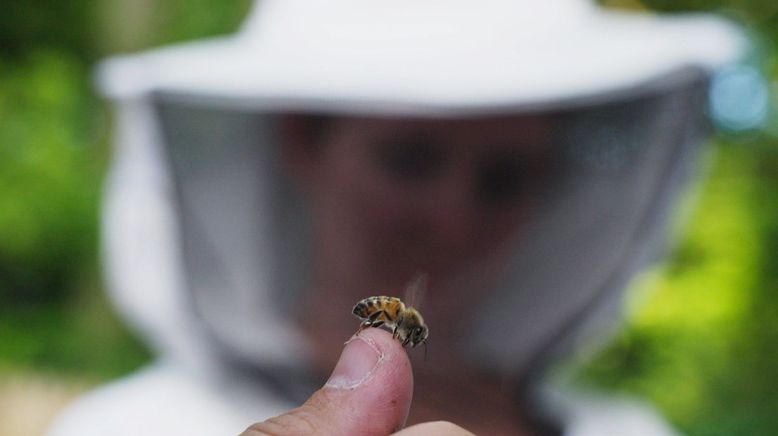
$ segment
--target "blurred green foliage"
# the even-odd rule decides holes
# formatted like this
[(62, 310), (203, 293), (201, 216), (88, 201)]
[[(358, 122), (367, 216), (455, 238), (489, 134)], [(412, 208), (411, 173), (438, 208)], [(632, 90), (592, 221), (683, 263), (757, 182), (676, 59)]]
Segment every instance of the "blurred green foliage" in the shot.
[(97, 3), (100, 27), (99, 42), (102, 54), (121, 52), (131, 52), (171, 43), (187, 41), (203, 37), (229, 33), (236, 30), (250, 8), (252, 0), (166, 0), (162, 1), (144, 0), (104, 0)]
[(95, 103), (89, 96), (84, 66), (71, 57), (55, 51), (38, 51), (17, 62), (0, 62), (0, 181), (0, 278), (0, 297), (6, 304), (47, 300), (61, 300), (65, 291), (62, 286), (94, 252), (100, 160), (96, 158), (95, 140), (89, 137), (95, 129), (89, 106)]
[(94, 30), (97, 19), (94, 6), (96, 0), (73, 0), (63, 1), (41, 0), (4, 0), (0, 17), (0, 57), (5, 59), (14, 58), (23, 58), (32, 52), (42, 48), (66, 52), (71, 56), (79, 56), (82, 61), (93, 58), (95, 54), (94, 42), (95, 38)]
[(698, 205), (674, 254), (666, 263), (644, 275), (637, 285), (627, 329), (582, 372), (584, 382), (650, 399), (686, 433), (692, 435), (771, 435), (778, 433), (778, 416), (773, 412), (778, 404), (778, 363), (773, 356), (778, 337), (778, 302), (774, 298), (778, 290), (778, 202), (773, 201), (778, 191), (778, 144), (774, 139), (762, 138), (749, 144), (718, 144), (715, 164), (698, 200)]
[[(92, 379), (106, 379), (128, 372), (150, 358), (147, 351), (117, 320), (103, 294), (97, 258), (97, 244), (100, 189), (109, 151), (108, 136), (110, 128), (106, 106), (94, 95), (91, 78), (94, 59), (119, 50), (136, 50), (155, 45), (233, 31), (250, 5), (248, 0), (170, 0), (163, 2), (116, 0), (76, 0), (65, 2), (53, 0), (10, 0), (4, 3), (0, 21), (0, 196), (0, 370), (37, 369), (66, 372)], [(143, 38), (120, 38), (137, 33), (140, 21), (156, 31), (142, 33)]]

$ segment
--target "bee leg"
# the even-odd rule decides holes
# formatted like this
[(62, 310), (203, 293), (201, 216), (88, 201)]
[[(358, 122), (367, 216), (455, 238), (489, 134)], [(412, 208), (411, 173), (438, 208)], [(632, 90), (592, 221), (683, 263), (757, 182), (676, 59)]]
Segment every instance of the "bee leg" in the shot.
[(382, 311), (378, 311), (371, 314), (361, 325), (360, 330), (369, 327), (377, 327), (383, 324), (385, 320), (378, 319), (385, 313)]
[(372, 322), (368, 320), (364, 320), (360, 325), (355, 335), (359, 335), (360, 332), (366, 328), (370, 327), (372, 324)]
[[(379, 319), (384, 313), (384, 311), (383, 310), (379, 310), (370, 315), (366, 321), (365, 322), (370, 324), (371, 326), (375, 326), (376, 323), (379, 322)], [(382, 323), (385, 321), (381, 320), (380, 321)]]
[(400, 325), (402, 325), (404, 319), (403, 317), (399, 317), (396, 322), (395, 327), (393, 331), (393, 338), (396, 339), (399, 337), (399, 333), (398, 330)]
[(404, 347), (406, 346), (410, 343), (411, 337), (411, 335), (409, 334), (402, 343), (403, 348)]
[(380, 310), (373, 313), (366, 319), (361, 323), (355, 335), (357, 335), (363, 330), (369, 327), (379, 327), (384, 324), (385, 320), (379, 318), (384, 315), (384, 311)]

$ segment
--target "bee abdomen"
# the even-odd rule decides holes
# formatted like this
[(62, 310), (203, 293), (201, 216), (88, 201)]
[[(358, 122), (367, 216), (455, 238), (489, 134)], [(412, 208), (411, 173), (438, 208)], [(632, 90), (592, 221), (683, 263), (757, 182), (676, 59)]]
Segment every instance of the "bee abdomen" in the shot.
[(362, 301), (361, 301), (355, 305), (352, 311), (353, 314), (360, 318), (367, 318), (369, 314), (368, 313), (368, 309), (367, 305), (364, 300)]
[(352, 313), (358, 317), (363, 318), (367, 318), (371, 314), (378, 310), (384, 310), (388, 303), (397, 298), (392, 297), (382, 296), (374, 296), (363, 299), (354, 306)]

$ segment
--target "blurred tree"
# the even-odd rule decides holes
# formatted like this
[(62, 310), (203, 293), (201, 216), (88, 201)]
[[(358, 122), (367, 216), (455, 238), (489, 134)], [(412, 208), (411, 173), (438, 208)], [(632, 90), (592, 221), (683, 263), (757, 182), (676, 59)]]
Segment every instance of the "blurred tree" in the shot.
[(773, 435), (778, 431), (778, 417), (772, 412), (778, 404), (778, 365), (774, 357), (774, 345), (778, 337), (778, 302), (774, 297), (778, 288), (778, 270), (775, 259), (778, 248), (778, 203), (767, 200), (778, 193), (778, 147), (773, 140), (763, 138), (747, 147), (726, 144), (718, 146), (716, 163), (683, 239), (673, 257), (640, 281), (627, 330), (583, 370), (583, 378), (605, 387), (651, 399), (689, 435)]
[(134, 51), (176, 42), (233, 32), (245, 16), (253, 2), (249, 0), (227, 0), (223, 1), (205, 0), (168, 0), (164, 1), (142, 0), (106, 0), (100, 3), (99, 11), (102, 32), (101, 47), (103, 53)]
[(39, 48), (60, 49), (78, 57), (83, 61), (95, 59), (95, 31), (96, 27), (95, 0), (70, 0), (66, 1), (50, 0), (4, 0), (0, 17), (0, 57), (22, 57), (27, 53)]
[(109, 149), (107, 138), (109, 119), (90, 84), (92, 65), (97, 58), (116, 51), (137, 50), (167, 43), (234, 31), (251, 3), (247, 0), (179, 0), (155, 1), (133, 0), (75, 0), (64, 2), (53, 0), (7, 0), (0, 15), (0, 189), (0, 368), (43, 368), (111, 378), (137, 367), (148, 355), (110, 313), (100, 287), (97, 257), (97, 236), (100, 187)]
[(60, 52), (39, 52), (16, 63), (5, 62), (0, 69), (0, 148), (0, 262), (0, 301), (29, 303), (61, 299), (68, 283), (84, 263), (92, 263), (96, 241), (96, 212), (100, 163), (96, 156), (93, 119), (84, 117), (93, 101), (88, 96), (84, 67), (75, 59)]

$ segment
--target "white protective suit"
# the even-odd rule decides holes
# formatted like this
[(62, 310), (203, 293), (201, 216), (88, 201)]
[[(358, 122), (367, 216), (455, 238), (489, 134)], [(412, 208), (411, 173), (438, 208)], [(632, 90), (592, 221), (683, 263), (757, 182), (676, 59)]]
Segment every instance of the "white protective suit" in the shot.
[[(604, 11), (584, 0), (531, 1), (527, 0), (262, 0), (236, 35), (111, 59), (100, 67), (100, 87), (117, 105), (116, 149), (105, 192), (103, 239), (111, 298), (124, 318), (151, 346), (157, 357), (149, 367), (88, 394), (74, 403), (52, 426), (51, 436), (102, 435), (237, 434), (250, 424), (296, 406), (318, 387), (306, 371), (305, 342), (287, 315), (310, 277), (310, 227), (305, 208), (279, 166), (273, 118), (278, 112), (463, 117), (493, 114), (546, 114), (558, 122), (558, 152), (566, 164), (515, 249), (508, 272), (479, 310), (484, 315), (474, 327), (466, 360), (512, 375), (519, 382), (530, 380), (553, 359), (602, 334), (618, 315), (623, 289), (636, 272), (661, 254), (670, 206), (693, 173), (695, 156), (706, 132), (705, 107), (709, 79), (717, 69), (737, 59), (744, 43), (735, 29), (717, 18), (694, 15), (671, 17)], [(544, 411), (568, 435), (660, 435), (673, 433), (649, 408), (632, 403), (541, 389)]]

